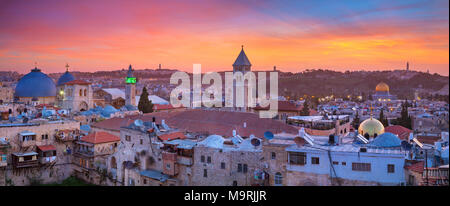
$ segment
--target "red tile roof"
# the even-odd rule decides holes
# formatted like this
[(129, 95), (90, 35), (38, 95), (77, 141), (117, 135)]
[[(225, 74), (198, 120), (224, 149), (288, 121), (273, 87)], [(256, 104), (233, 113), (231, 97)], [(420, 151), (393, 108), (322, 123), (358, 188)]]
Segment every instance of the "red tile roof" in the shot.
[(186, 139), (186, 136), (181, 132), (172, 132), (174, 133), (164, 134), (160, 136), (158, 136), (159, 139), (163, 141), (168, 141), (178, 139)]
[(87, 85), (92, 84), (83, 80), (73, 80), (65, 83), (67, 85)]
[[(236, 130), (239, 135), (244, 136), (248, 136), (251, 134), (262, 138), (265, 131), (270, 131), (273, 133), (278, 133), (283, 132), (295, 134), (299, 131), (293, 126), (288, 125), (280, 121), (266, 118), (259, 118), (259, 115), (255, 113), (235, 112), (223, 111), (209, 111), (198, 109), (189, 109), (191, 110), (175, 111), (170, 112), (164, 111), (151, 113), (140, 115), (127, 116), (126, 118), (112, 118), (93, 124), (92, 127), (117, 131), (120, 130), (120, 127), (129, 125), (122, 123), (128, 121), (130, 123), (136, 119), (140, 119), (144, 121), (152, 121), (152, 117), (156, 117), (156, 123), (161, 125), (161, 120), (165, 119), (166, 124), (173, 128), (176, 128), (184, 132), (190, 132), (216, 134), (224, 136), (232, 136), (232, 130)], [(246, 122), (246, 127), (244, 128), (243, 123)]]
[(106, 132), (96, 132), (82, 137), (81, 140), (85, 142), (94, 143), (92, 144), (106, 143), (111, 142), (120, 141), (120, 138), (116, 136)]
[(173, 105), (169, 104), (165, 105), (159, 104), (154, 104), (153, 110), (154, 109), (155, 111), (164, 110), (168, 110), (175, 109), (186, 108), (184, 107), (173, 107)]
[(422, 135), (424, 136), (417, 135), (417, 137), (416, 137), (419, 141), (420, 142), (424, 144), (429, 144), (433, 145), (435, 142), (440, 140), (442, 138), (438, 136), (430, 136)]
[(40, 146), (37, 146), (39, 150), (43, 151), (47, 151), (56, 150), (56, 147), (52, 145), (44, 145)]
[[(281, 111), (285, 111), (300, 112), (302, 110), (303, 106), (301, 105), (296, 105), (295, 103), (288, 101), (278, 101), (278, 110)], [(269, 109), (268, 105), (267, 107), (263, 107), (257, 106), (253, 109), (256, 110), (267, 110)]]
[(385, 128), (385, 132), (389, 132), (394, 134), (398, 136), (401, 140), (408, 140), (409, 136), (409, 134), (413, 131), (409, 129), (399, 125), (392, 125), (394, 126), (389, 126)]
[[(120, 127), (128, 126), (132, 123), (133, 123), (136, 118), (126, 117), (125, 118), (115, 117), (109, 119), (94, 123), (94, 124), (90, 126), (95, 127), (109, 130), (118, 131), (120, 130)], [(134, 116), (136, 117), (136, 115)]]

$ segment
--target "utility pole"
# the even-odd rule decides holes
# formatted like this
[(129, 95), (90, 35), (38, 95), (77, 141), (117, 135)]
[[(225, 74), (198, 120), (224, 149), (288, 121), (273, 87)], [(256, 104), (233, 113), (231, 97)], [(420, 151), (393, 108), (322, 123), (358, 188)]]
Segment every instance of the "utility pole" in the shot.
[(429, 185), (428, 176), (428, 166), (427, 162), (428, 164), (427, 157), (427, 149), (425, 149), (425, 165), (426, 179), (426, 185), (428, 186)]

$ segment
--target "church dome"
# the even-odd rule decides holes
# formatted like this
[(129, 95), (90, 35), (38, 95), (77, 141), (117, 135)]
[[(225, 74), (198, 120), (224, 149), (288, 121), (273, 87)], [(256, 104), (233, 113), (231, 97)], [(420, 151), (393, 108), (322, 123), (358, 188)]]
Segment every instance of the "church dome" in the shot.
[(369, 136), (370, 137), (374, 137), (383, 134), (385, 131), (383, 124), (378, 120), (371, 117), (371, 118), (364, 120), (360, 125), (358, 129), (358, 133), (364, 136), (365, 136), (366, 132)]
[(71, 81), (75, 80), (74, 76), (68, 71), (67, 71), (62, 75), (61, 75), (57, 82), (57, 86), (59, 86)]
[(15, 89), (15, 97), (49, 97), (56, 96), (56, 88), (55, 84), (51, 78), (47, 75), (41, 72), (41, 70), (37, 68), (33, 68), (31, 72), (23, 76), (18, 82)]
[(382, 82), (380, 83), (376, 86), (376, 91), (379, 92), (389, 92), (389, 87), (386, 83)]
[(401, 141), (396, 135), (392, 133), (387, 132), (380, 135), (370, 144), (371, 146), (380, 147), (400, 147), (401, 145)]

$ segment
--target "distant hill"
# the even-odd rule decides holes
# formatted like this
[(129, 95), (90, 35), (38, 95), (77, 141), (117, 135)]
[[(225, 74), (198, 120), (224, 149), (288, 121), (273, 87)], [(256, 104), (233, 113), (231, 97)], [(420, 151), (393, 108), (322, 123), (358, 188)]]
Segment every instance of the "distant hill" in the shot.
[[(333, 94), (336, 96), (359, 95), (367, 96), (374, 93), (376, 85), (381, 82), (387, 83), (390, 87), (390, 92), (402, 99), (406, 98), (411, 99), (414, 97), (414, 92), (417, 91), (421, 94), (430, 94), (449, 95), (449, 77), (440, 75), (414, 71), (397, 70), (393, 71), (352, 71), (342, 72), (318, 69), (316, 70), (307, 70), (303, 72), (296, 73), (288, 72), (279, 72), (279, 94), (289, 96), (296, 99), (305, 95), (325, 96)], [(127, 68), (122, 70), (89, 72), (71, 72), (76, 78), (91, 81), (98, 79), (120, 79), (125, 77), (127, 73)], [(168, 84), (170, 76), (178, 70), (170, 69), (163, 69), (159, 70), (151, 69), (136, 70), (134, 75), (140, 78), (151, 78), (164, 80), (163, 83)], [(22, 76), (16, 72), (0, 71), (0, 77), (5, 81), (17, 80)], [(48, 75), (57, 80), (62, 73), (53, 73)], [(224, 72), (220, 72), (222, 77)]]
[(374, 93), (376, 85), (381, 82), (387, 83), (390, 87), (390, 93), (396, 95), (402, 99), (406, 98), (411, 99), (414, 97), (414, 93), (417, 89), (421, 93), (434, 93), (438, 92), (442, 95), (448, 95), (449, 77), (439, 75), (413, 71), (395, 70), (397, 71), (370, 71), (340, 72), (326, 70), (310, 70), (303, 72), (290, 75), (284, 75), (280, 79), (279, 84), (280, 92), (285, 93), (294, 97), (302, 97), (304, 94), (309, 95), (323, 96), (333, 94), (336, 96), (357, 95), (368, 95)]

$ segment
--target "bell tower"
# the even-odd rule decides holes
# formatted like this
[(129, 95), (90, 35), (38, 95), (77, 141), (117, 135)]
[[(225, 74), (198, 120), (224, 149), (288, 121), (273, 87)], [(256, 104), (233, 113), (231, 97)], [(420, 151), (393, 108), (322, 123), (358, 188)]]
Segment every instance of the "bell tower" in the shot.
[(135, 95), (136, 97), (136, 86), (135, 88), (136, 81), (136, 77), (134, 77), (133, 72), (132, 66), (130, 64), (129, 66), (126, 79), (126, 83), (125, 94), (126, 98), (125, 101), (125, 105), (131, 105), (136, 106)]
[[(244, 81), (246, 80), (240, 81), (240, 79), (235, 80), (237, 81), (233, 81), (233, 93), (234, 97), (233, 99), (233, 103), (235, 110), (239, 111), (246, 112), (248, 108), (248, 82)], [(232, 66), (233, 66), (233, 73), (240, 72), (244, 75), (248, 72), (251, 71), (251, 66), (252, 66), (243, 48), (245, 46), (241, 45), (241, 50), (238, 56)], [(236, 97), (237, 93), (236, 89), (238, 88), (242, 88), (243, 86), (244, 90), (244, 106), (240, 108), (236, 107), (237, 95)]]

